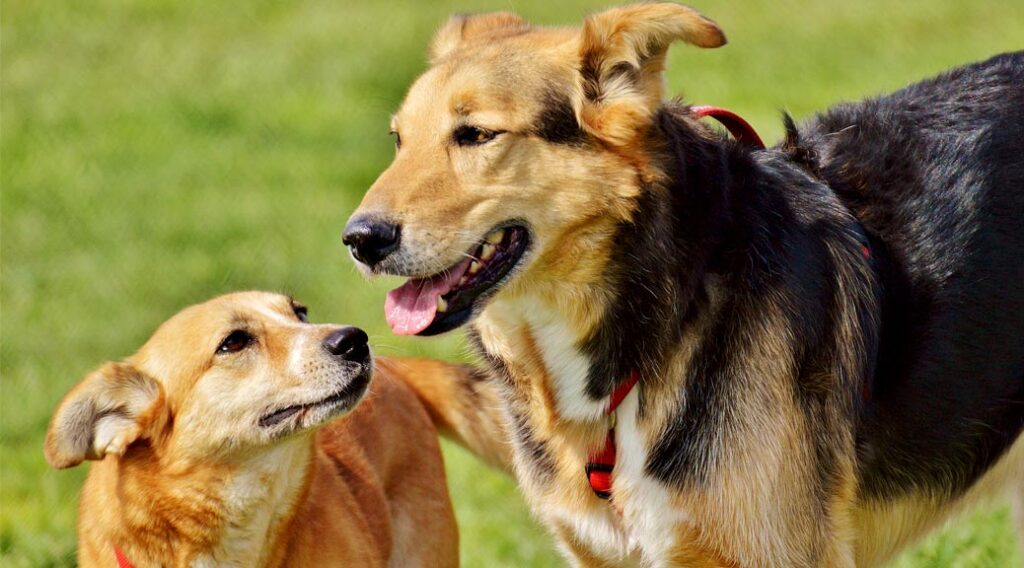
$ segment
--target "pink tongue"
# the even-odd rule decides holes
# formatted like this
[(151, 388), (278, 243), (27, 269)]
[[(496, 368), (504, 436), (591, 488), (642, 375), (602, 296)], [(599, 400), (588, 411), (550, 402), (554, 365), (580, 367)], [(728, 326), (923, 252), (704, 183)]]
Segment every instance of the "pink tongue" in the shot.
[(438, 298), (452, 289), (467, 270), (471, 259), (467, 258), (445, 273), (422, 279), (411, 279), (398, 288), (388, 292), (385, 303), (385, 315), (388, 323), (395, 335), (414, 335), (426, 329), (434, 319)]

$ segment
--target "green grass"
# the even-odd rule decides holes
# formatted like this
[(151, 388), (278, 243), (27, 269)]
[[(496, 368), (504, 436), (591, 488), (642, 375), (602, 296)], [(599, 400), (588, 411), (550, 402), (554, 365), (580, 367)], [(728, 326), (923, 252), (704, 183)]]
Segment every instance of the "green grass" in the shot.
[[(54, 472), (43, 463), (40, 446), (50, 413), (62, 394), (94, 365), (132, 352), (164, 318), (186, 305), (232, 289), (258, 288), (288, 291), (309, 304), (314, 320), (356, 323), (367, 329), (381, 352), (465, 357), (460, 337), (415, 342), (391, 337), (381, 317), (385, 283), (368, 284), (356, 275), (338, 235), (361, 194), (392, 157), (387, 119), (413, 77), (424, 68), (424, 49), (432, 31), (450, 12), (513, 8), (539, 23), (571, 23), (599, 5), (580, 1), (407, 2), (106, 0), (74, 1), (19, 0), (4, 2), (2, 13), (2, 200), (0, 368), (0, 560), (6, 566), (59, 566), (73, 563), (76, 494), (85, 470)], [(1024, 2), (1009, 0), (980, 3), (920, 0), (813, 3), (778, 1), (718, 3), (694, 1), (722, 24), (732, 43), (711, 53), (678, 46), (670, 57), (669, 86), (693, 101), (728, 106), (746, 115), (768, 139), (778, 138), (780, 108), (802, 116), (831, 104), (889, 90), (950, 66), (1024, 46)], [(531, 519), (511, 482), (448, 446), (449, 474), (461, 526), (465, 566), (544, 566), (560, 564), (548, 537)], [(899, 560), (898, 566), (1020, 566), (1005, 507), (963, 518)]]

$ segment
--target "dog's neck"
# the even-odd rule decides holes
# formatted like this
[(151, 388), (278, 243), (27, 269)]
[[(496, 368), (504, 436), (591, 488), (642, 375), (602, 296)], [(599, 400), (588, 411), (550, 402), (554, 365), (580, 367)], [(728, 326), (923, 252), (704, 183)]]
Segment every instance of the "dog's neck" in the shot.
[(134, 565), (210, 565), (266, 566), (281, 562), (278, 552), (288, 544), (280, 540), (294, 531), (288, 530), (308, 488), (313, 470), (313, 436), (302, 436), (228, 464), (166, 464), (150, 450), (131, 451), (121, 460), (109, 459), (95, 466), (88, 483), (101, 486), (96, 497), (81, 506), (84, 519), (81, 538), (89, 540), (92, 550), (108, 551), (117, 546)]
[[(685, 332), (685, 328), (710, 301), (716, 257), (732, 219), (728, 203), (735, 181), (729, 172), (738, 168), (730, 160), (748, 161), (743, 151), (690, 125), (677, 108), (667, 107), (658, 114), (659, 147), (651, 152), (662, 171), (651, 178), (662, 180), (641, 188), (631, 222), (620, 224), (601, 246), (611, 251), (600, 277), (591, 282), (522, 285), (514, 296), (496, 298), (475, 324), (475, 335), (493, 363), (508, 366), (506, 374), (544, 380), (551, 395), (548, 412), (553, 420), (602, 421), (609, 395), (634, 370), (645, 376), (657, 376)], [(573, 258), (574, 262), (586, 263), (586, 259)]]
[(288, 535), (287, 525), (295, 521), (294, 516), (299, 506), (299, 498), (307, 487), (313, 467), (313, 449), (312, 436), (280, 444), (251, 458), (225, 482), (221, 492), (225, 514), (225, 528), (221, 539), (207, 555), (214, 565), (266, 566), (271, 559), (271, 552), (282, 544), (277, 542), (279, 535)]
[[(495, 366), (499, 366), (505, 377), (515, 383), (518, 391), (527, 393), (543, 407), (531, 410), (530, 415), (544, 415), (547, 421), (567, 420), (591, 422), (600, 420), (604, 412), (604, 402), (586, 396), (587, 380), (590, 375), (591, 360), (580, 349), (581, 338), (586, 336), (586, 322), (564, 304), (545, 294), (524, 293), (510, 299), (497, 299), (481, 316), (474, 326), (481, 349)], [(582, 303), (588, 306), (596, 306), (599, 299)]]

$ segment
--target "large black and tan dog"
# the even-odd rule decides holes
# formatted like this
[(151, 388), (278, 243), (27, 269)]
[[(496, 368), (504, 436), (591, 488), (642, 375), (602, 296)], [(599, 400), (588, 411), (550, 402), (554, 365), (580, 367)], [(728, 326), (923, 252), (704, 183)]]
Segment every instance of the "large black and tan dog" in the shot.
[[(429, 70), (415, 82), (391, 126), (398, 142), (395, 161), (374, 184), (346, 229), (345, 240), (366, 272), (411, 278), (387, 297), (386, 316), (395, 333), (431, 335), (471, 323), (471, 335), (495, 378), (468, 385), (480, 393), (494, 388), (503, 401), (503, 417), (463, 416), (468, 421), (506, 420), (522, 492), (579, 565), (792, 566), (874, 565), (980, 497), (1024, 489), (1024, 187), (1024, 53), (999, 56), (866, 103), (841, 106), (791, 131), (780, 148), (753, 151), (700, 124), (688, 106), (664, 101), (662, 72), (667, 48), (675, 39), (706, 48), (725, 44), (716, 24), (680, 4), (641, 4), (594, 14), (578, 29), (532, 27), (510, 13), (453, 18), (435, 37)], [(595, 494), (602, 478), (583, 473), (587, 462), (614, 466), (610, 501)], [(499, 443), (477, 451), (499, 456)]]

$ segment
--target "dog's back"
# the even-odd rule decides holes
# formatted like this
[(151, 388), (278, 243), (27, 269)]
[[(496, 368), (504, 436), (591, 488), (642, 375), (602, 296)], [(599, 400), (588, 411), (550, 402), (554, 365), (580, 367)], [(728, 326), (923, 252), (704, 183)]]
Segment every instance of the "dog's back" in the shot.
[(838, 107), (810, 122), (800, 133), (802, 151), (814, 161), (812, 167), (841, 197), (871, 235), (874, 263), (883, 283), (882, 342), (858, 438), (863, 498), (870, 501), (925, 494), (940, 498), (960, 495), (1008, 451), (1024, 425), (1024, 221), (1024, 51), (964, 67), (881, 98)]

